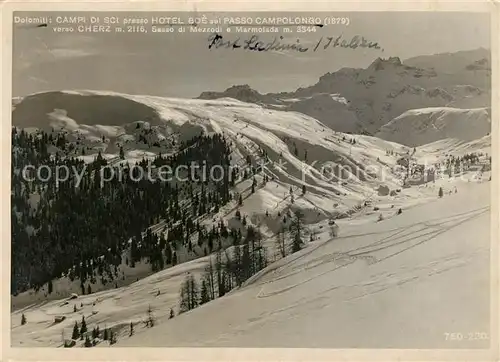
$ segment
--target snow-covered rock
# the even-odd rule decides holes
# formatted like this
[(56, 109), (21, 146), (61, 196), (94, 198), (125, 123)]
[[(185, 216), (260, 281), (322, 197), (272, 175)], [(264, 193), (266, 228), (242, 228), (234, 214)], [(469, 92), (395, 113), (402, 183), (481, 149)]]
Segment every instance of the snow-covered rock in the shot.
[(390, 189), (389, 187), (385, 185), (380, 185), (378, 189), (378, 195), (381, 196), (385, 196), (389, 195)]

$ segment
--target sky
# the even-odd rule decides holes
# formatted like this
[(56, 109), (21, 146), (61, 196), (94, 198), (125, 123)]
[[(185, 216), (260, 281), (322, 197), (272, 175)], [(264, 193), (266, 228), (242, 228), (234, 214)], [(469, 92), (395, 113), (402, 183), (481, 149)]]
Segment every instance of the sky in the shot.
[[(288, 91), (314, 84), (324, 74), (345, 67), (366, 67), (378, 57), (387, 58), (395, 55), (403, 60), (415, 56), (490, 47), (490, 22), (488, 13), (398, 12), (309, 13), (305, 14), (290, 13), (194, 14), (148, 12), (120, 13), (68, 13), (45, 12), (41, 13), (14, 13), (20, 17), (49, 16), (53, 22), (46, 27), (14, 23), (13, 44), (13, 96), (25, 96), (40, 91), (79, 89), (107, 90), (132, 94), (143, 94), (174, 97), (198, 97), (202, 91), (221, 91), (233, 85), (247, 84), (262, 93)], [(327, 17), (349, 17), (349, 25), (326, 25), (313, 32), (283, 34), (285, 42), (298, 42), (311, 50), (306, 52), (290, 51), (274, 51), (258, 52), (240, 49), (208, 48), (210, 33), (151, 33), (152, 17), (172, 16), (187, 17), (201, 15), (213, 19), (217, 17), (286, 17), (290, 16)], [(57, 16), (85, 16), (88, 26), (91, 16), (99, 17), (102, 25), (104, 16), (117, 16), (121, 20), (129, 17), (148, 19), (148, 33), (57, 33)], [(311, 52), (314, 45), (322, 38), (341, 36), (349, 40), (356, 34), (380, 45), (380, 49), (352, 49), (332, 48)], [(223, 25), (222, 37), (228, 40), (240, 37), (242, 41), (253, 35), (232, 32), (227, 34)], [(272, 33), (260, 33), (258, 39), (270, 43), (276, 35)]]

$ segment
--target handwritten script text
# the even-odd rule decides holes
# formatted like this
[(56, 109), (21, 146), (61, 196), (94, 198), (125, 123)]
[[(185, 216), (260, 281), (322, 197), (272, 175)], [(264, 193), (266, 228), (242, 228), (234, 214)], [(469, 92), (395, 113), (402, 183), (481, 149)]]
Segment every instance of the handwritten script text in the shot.
[(294, 51), (302, 53), (337, 48), (357, 49), (357, 48), (383, 50), (377, 42), (370, 41), (363, 36), (356, 35), (349, 39), (344, 39), (343, 35), (335, 36), (323, 36), (318, 40), (314, 41), (312, 45), (306, 45), (301, 43), (299, 39), (292, 41), (288, 41), (282, 36), (274, 37), (272, 41), (266, 41), (260, 40), (259, 36), (253, 35), (248, 38), (244, 39), (237, 37), (233, 39), (228, 39), (217, 33), (212, 33), (208, 38), (208, 49), (219, 49), (219, 48), (236, 50), (239, 49), (262, 52), (271, 51)]

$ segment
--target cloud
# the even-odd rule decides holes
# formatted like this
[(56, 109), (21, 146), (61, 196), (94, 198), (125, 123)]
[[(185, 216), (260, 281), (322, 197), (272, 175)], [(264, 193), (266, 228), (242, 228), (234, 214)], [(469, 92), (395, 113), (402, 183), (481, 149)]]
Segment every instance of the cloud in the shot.
[(49, 84), (49, 82), (41, 78), (33, 76), (31, 76), (27, 79), (29, 79), (36, 82), (40, 83)]
[(273, 50), (269, 53), (275, 54), (286, 57), (293, 58), (295, 61), (300, 62), (306, 62), (314, 60), (319, 58), (319, 55), (311, 52), (300, 53), (293, 51), (281, 51)]
[(271, 53), (285, 56), (290, 57), (296, 58), (291, 54), (283, 51), (272, 50)]
[(66, 36), (61, 36), (54, 39), (54, 43), (55, 47), (60, 48), (74, 48), (75, 46), (82, 47), (87, 46), (91, 46), (97, 43), (97, 38), (86, 35), (76, 34), (78, 35)]
[(49, 51), (55, 58), (60, 59), (74, 58), (90, 56), (95, 54), (95, 52), (79, 49), (60, 48), (56, 49), (49, 49)]

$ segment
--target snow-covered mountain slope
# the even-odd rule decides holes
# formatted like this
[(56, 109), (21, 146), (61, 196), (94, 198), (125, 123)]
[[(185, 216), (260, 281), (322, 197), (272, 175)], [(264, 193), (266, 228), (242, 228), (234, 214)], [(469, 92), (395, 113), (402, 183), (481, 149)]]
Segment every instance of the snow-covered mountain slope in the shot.
[[(63, 133), (77, 145), (72, 155), (89, 161), (93, 159), (99, 150), (107, 159), (118, 159), (119, 146), (123, 146), (126, 159), (131, 162), (150, 157), (160, 152), (166, 153), (175, 151), (177, 143), (202, 132), (222, 132), (233, 144), (233, 163), (241, 164), (248, 154), (258, 163), (266, 162), (266, 173), (277, 181), (279, 185), (267, 185), (257, 192), (260, 197), (253, 212), (278, 212), (289, 195), (288, 189), (300, 190), (305, 184), (308, 194), (295, 199), (300, 208), (313, 210), (323, 217), (345, 213), (367, 200), (379, 197), (378, 189), (382, 186), (394, 190), (401, 188), (403, 175), (395, 167), (399, 159), (412, 151), (412, 147), (370, 136), (359, 135), (355, 136), (334, 131), (321, 122), (298, 112), (273, 110), (260, 106), (231, 99), (203, 100), (168, 98), (86, 90), (57, 92), (35, 94), (18, 102), (13, 114), (13, 125), (24, 127), (53, 128)], [(468, 145), (469, 152), (491, 146), (491, 139), (487, 139), (481, 144)], [(442, 158), (443, 153), (454, 154), (454, 144), (435, 153)], [(469, 111), (481, 115), (480, 119), (485, 120), (486, 110)], [(79, 149), (83, 144), (89, 149), (83, 157)], [(250, 185), (243, 183), (240, 192), (248, 192)], [(335, 102), (346, 103), (340, 96), (335, 97)], [(261, 151), (267, 152), (267, 162), (262, 156)], [(451, 123), (454, 119), (446, 118), (444, 124)], [(460, 124), (462, 132), (467, 124)], [(442, 137), (455, 135), (441, 133)], [(474, 129), (479, 129), (475, 122)]]
[(441, 140), (417, 147), (417, 158), (419, 153), (433, 155), (440, 154), (451, 154), (457, 156), (462, 156), (468, 153), (476, 153), (491, 154), (491, 134), (472, 141), (466, 142), (456, 139), (447, 139)]
[(310, 116), (320, 121), (328, 127), (335, 131), (344, 132), (356, 133), (360, 132), (363, 128), (362, 124), (358, 120), (355, 113), (349, 109), (349, 102), (344, 98), (336, 94), (318, 94), (311, 96), (295, 100), (285, 109), (300, 112)]
[[(449, 54), (442, 54), (413, 58), (403, 62), (398, 58), (377, 59), (365, 69), (344, 68), (321, 76), (317, 83), (308, 87), (300, 88), (293, 92), (261, 94), (247, 85), (232, 87), (222, 92), (203, 92), (199, 98), (212, 99), (231, 97), (247, 102), (255, 102), (272, 108), (278, 105), (282, 110), (291, 109), (300, 111), (321, 121), (338, 131), (346, 130), (346, 125), (359, 124), (355, 132), (367, 131), (372, 134), (392, 119), (411, 109), (435, 107), (477, 108), (490, 106), (491, 82), (491, 69), (489, 52), (483, 49), (474, 51)], [(332, 103), (331, 99), (323, 98), (321, 102), (311, 105), (309, 99), (318, 95), (338, 94), (349, 102), (343, 106)], [(295, 99), (299, 101), (287, 106), (286, 99)], [(357, 122), (352, 121), (353, 114)], [(326, 121), (335, 118), (334, 122)]]
[[(446, 179), (437, 181), (428, 191), (426, 203), (411, 207), (415, 199), (402, 197), (394, 202), (404, 209), (399, 216), (389, 205), (377, 204), (385, 215), (385, 220), (376, 223), (377, 213), (367, 213), (353, 219), (339, 220), (340, 237), (329, 241), (326, 222), (317, 223), (318, 240), (307, 244), (306, 248), (274, 263), (251, 279), (240, 289), (184, 314), (168, 320), (171, 307), (177, 312), (180, 286), (188, 272), (196, 276), (201, 274), (208, 262), (207, 257), (167, 269), (125, 287), (77, 297), (65, 304), (66, 299), (34, 305), (12, 313), (12, 346), (61, 346), (63, 336), (70, 338), (73, 325), (85, 316), (89, 330), (96, 326), (112, 328), (118, 335), (117, 347), (133, 346), (262, 347), (383, 348), (486, 348), (488, 341), (481, 338), (450, 343), (445, 340), (445, 333), (452, 331), (473, 331), (489, 334), (489, 307), (490, 183), (460, 182)], [(147, 328), (140, 322), (146, 319), (149, 305), (157, 322), (153, 328)], [(459, 193), (446, 194), (443, 199), (437, 199), (437, 189), (442, 186), (447, 192), (456, 186)], [(67, 317), (60, 324), (53, 324), (54, 315)], [(135, 324), (135, 334), (129, 338), (129, 322)], [(25, 313), (28, 323), (20, 326), (21, 313)], [(73, 305), (78, 305), (78, 311), (73, 313)]]
[[(123, 144), (127, 158), (143, 154), (146, 158), (156, 152), (169, 149), (171, 138), (187, 139), (200, 132), (222, 132), (234, 143), (235, 159), (242, 159), (246, 153), (260, 160), (259, 150), (265, 150), (271, 162), (267, 169), (287, 187), (300, 188), (306, 183), (311, 199), (307, 202), (314, 208), (328, 212), (336, 211), (336, 205), (343, 205), (348, 208), (374, 195), (381, 183), (393, 189), (400, 186), (399, 176), (388, 171), (396, 162), (397, 155), (406, 153), (408, 149), (401, 145), (376, 139), (368, 136), (357, 136), (353, 145), (354, 136), (335, 132), (317, 120), (298, 112), (271, 110), (260, 106), (231, 99), (213, 100), (195, 100), (129, 95), (97, 91), (70, 91), (33, 95), (20, 102), (13, 113), (13, 124), (17, 126), (61, 129), (74, 137), (75, 142), (87, 143), (96, 142), (97, 146), (85, 156), (89, 158), (99, 150), (108, 157), (117, 156), (118, 146)], [(370, 174), (367, 165), (378, 166), (380, 174)], [(139, 141), (140, 135), (154, 137), (146, 143)], [(387, 149), (395, 152), (394, 156), (386, 156)], [(386, 176), (383, 182), (380, 176), (383, 172)], [(160, 147), (155, 147), (153, 141), (158, 142)], [(90, 108), (90, 116), (85, 112)], [(70, 107), (64, 108), (66, 102)]]
[(462, 109), (442, 107), (435, 108), (412, 109), (397, 117), (382, 127), (375, 135), (376, 137), (410, 146), (418, 146), (449, 138), (464, 141), (471, 141), (488, 135), (491, 131), (491, 125), (490, 112), (488, 108), (466, 109)]
[(490, 343), (487, 339), (466, 340), (452, 344), (446, 341), (445, 334), (455, 330), (489, 332), (489, 293), (490, 201), (489, 184), (461, 187), (460, 193), (413, 208), (396, 217), (382, 222), (342, 228), (342, 236), (331, 241), (320, 242), (297, 254), (289, 257), (265, 271), (248, 286), (226, 297), (216, 300), (172, 320), (163, 320), (154, 328), (122, 340), (117, 346), (285, 347), (364, 348), (485, 348)]
[[(390, 307), (398, 313), (375, 311), (362, 295), (372, 293), (379, 300), (373, 305), (385, 305), (393, 298), (409, 305), (408, 313), (413, 316), (420, 307), (428, 321), (432, 319), (432, 300), (412, 301), (418, 294), (399, 292), (411, 278), (420, 283), (418, 293), (429, 294), (442, 285), (429, 282), (448, 274), (440, 266), (454, 268), (459, 261), (451, 256), (451, 248), (475, 263), (469, 247), (473, 245), (464, 239), (452, 245), (455, 229), (441, 230), (433, 218), (451, 218), (441, 224), (448, 227), (457, 214), (482, 207), (487, 199), (487, 185), (447, 178), (409, 188), (402, 188), (401, 175), (394, 167), (400, 158), (413, 150), (405, 146), (370, 136), (356, 136), (335, 132), (322, 123), (301, 113), (272, 110), (232, 99), (194, 100), (120, 94), (109, 92), (69, 91), (36, 95), (26, 98), (33, 107), (27, 107), (21, 99), (13, 113), (13, 124), (46, 129), (64, 124), (65, 133), (79, 137), (81, 142), (95, 141), (109, 157), (117, 158), (116, 142), (127, 138), (126, 158), (130, 161), (166, 148), (141, 143), (137, 138), (147, 129), (156, 131), (146, 134), (159, 140), (175, 135), (175, 139), (187, 138), (200, 131), (221, 131), (233, 144), (232, 162), (245, 161), (245, 154), (262, 161), (259, 150), (265, 150), (270, 160), (266, 172), (277, 177), (264, 185), (259, 175), (255, 193), (250, 193), (251, 179), (238, 184), (234, 191), (244, 195), (244, 203), (239, 207), (234, 199), (204, 223), (222, 219), (229, 224), (233, 221), (237, 209), (263, 233), (265, 248), (274, 249), (276, 227), (284, 215), (299, 209), (305, 213), (305, 226), (319, 238), (309, 243), (304, 251), (271, 265), (268, 273), (252, 279), (245, 288), (184, 315), (168, 320), (170, 309), (178, 310), (179, 288), (188, 271), (196, 276), (202, 273), (210, 257), (204, 257), (169, 268), (126, 286), (107, 290), (92, 287), (97, 293), (66, 300), (69, 293), (78, 291), (78, 280), (74, 289), (59, 287), (64, 283), (54, 282), (54, 292), (60, 300), (47, 300), (31, 291), (12, 297), (12, 306), (19, 302), (24, 308), (13, 307), (11, 336), (13, 346), (60, 346), (62, 334), (69, 339), (74, 323), (84, 316), (89, 326), (112, 327), (118, 334), (118, 344), (141, 345), (143, 337), (155, 345), (237, 345), (241, 342), (257, 345), (253, 337), (262, 328), (264, 335), (277, 334), (268, 338), (269, 345), (283, 346), (289, 341), (302, 346), (328, 346), (326, 336), (304, 336), (323, 316), (317, 303), (333, 303), (333, 307), (326, 307), (333, 323), (353, 325), (352, 331), (343, 338), (335, 334), (330, 343), (347, 346), (355, 340), (350, 337), (384, 318), (391, 320), (385, 333), (379, 335), (382, 344), (388, 340), (391, 329), (402, 322), (406, 312), (399, 304)], [(418, 148), (412, 157), (418, 162), (432, 156), (432, 163), (444, 161), (446, 155), (482, 151), (491, 146), (491, 137), (468, 142), (445, 140)], [(201, 312), (203, 322), (207, 308), (219, 315), (221, 325), (214, 322), (213, 334), (204, 326), (197, 329), (192, 338), (181, 331), (173, 338), (176, 328), (192, 328)], [(404, 252), (379, 263), (365, 265), (360, 252), (381, 258), (411, 246), (426, 247), (413, 258), (413, 252)], [(332, 214), (338, 217), (342, 236), (333, 243), (325, 243), (329, 237), (327, 220)], [(150, 333), (144, 330), (142, 322), (150, 304), (159, 323)], [(281, 325), (305, 339), (302, 345), (289, 335), (279, 335), (272, 325)], [(136, 336), (127, 343), (129, 322), (136, 323)], [(409, 332), (423, 327), (424, 319), (407, 324)], [(436, 201), (439, 186), (445, 190), (446, 199)], [(166, 339), (147, 336), (160, 328)], [(433, 341), (424, 332), (414, 343)], [(482, 223), (471, 225), (469, 229), (490, 230)], [(130, 277), (134, 281), (148, 274), (143, 270)], [(248, 310), (242, 312), (237, 308), (246, 308), (240, 297), (249, 298)], [(54, 103), (37, 105), (37, 96)], [(308, 310), (317, 310), (317, 314), (308, 322)], [(295, 324), (288, 313), (296, 313), (300, 322)], [(63, 322), (54, 323), (54, 316), (66, 316)], [(20, 326), (21, 313), (27, 317), (27, 324)], [(360, 319), (353, 319), (358, 308), (363, 310)], [(424, 241), (435, 230), (438, 238)], [(17, 109), (26, 112), (19, 123)], [(321, 274), (340, 266), (347, 267), (331, 273)], [(334, 175), (321, 176), (321, 167)], [(217, 307), (228, 308), (227, 318)], [(226, 333), (234, 334), (234, 340), (225, 340)], [(94, 118), (85, 114), (85, 109), (93, 110)], [(305, 184), (307, 193), (302, 195), (299, 188)], [(443, 328), (451, 328), (445, 320), (441, 319)], [(460, 193), (449, 195), (456, 185)], [(475, 330), (481, 325), (463, 325)], [(290, 186), (296, 199), (291, 203)], [(160, 230), (165, 226), (160, 223), (153, 229)], [(480, 246), (477, 233), (472, 239)], [(381, 186), (387, 188), (387, 193), (379, 192)], [(401, 215), (395, 215), (399, 207), (404, 211)], [(378, 216), (383, 215), (384, 221), (377, 223)], [(454, 298), (474, 297), (464, 294)], [(223, 325), (232, 322), (233, 329)], [(483, 315), (476, 315), (477, 324)], [(431, 201), (429, 205), (414, 206)], [(335, 313), (339, 303), (343, 307)], [(240, 305), (231, 304), (235, 299)]]

